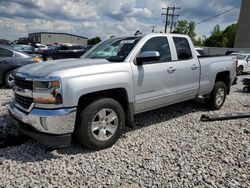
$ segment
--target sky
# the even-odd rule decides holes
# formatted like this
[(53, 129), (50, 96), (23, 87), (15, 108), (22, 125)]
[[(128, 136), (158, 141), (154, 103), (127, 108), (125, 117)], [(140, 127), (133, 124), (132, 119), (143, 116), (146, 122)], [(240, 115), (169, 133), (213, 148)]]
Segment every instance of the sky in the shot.
[(198, 25), (196, 27), (197, 36), (209, 36), (214, 27), (219, 24), (222, 29), (231, 24), (237, 22), (240, 10), (241, 0), (154, 0), (0, 0), (0, 38), (14, 40), (20, 37), (27, 37), (28, 33), (45, 31), (52, 32), (64, 32), (79, 35), (90, 38), (98, 36), (104, 39), (114, 36), (133, 35), (137, 29), (145, 34), (152, 32), (150, 26), (156, 26), (156, 32), (164, 31), (164, 17), (160, 14), (163, 13), (162, 7), (174, 6), (182, 8), (175, 13), (180, 15), (178, 20), (186, 19), (197, 23), (208, 18), (235, 7), (237, 7), (226, 14)]

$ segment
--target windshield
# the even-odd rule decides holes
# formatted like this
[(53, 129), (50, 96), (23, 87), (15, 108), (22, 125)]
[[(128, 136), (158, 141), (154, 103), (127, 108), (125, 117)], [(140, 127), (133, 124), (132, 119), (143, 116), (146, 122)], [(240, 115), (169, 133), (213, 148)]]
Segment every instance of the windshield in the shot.
[(85, 58), (90, 59), (105, 59), (112, 62), (123, 62), (129, 54), (131, 51), (141, 38), (142, 37), (128, 37), (126, 38), (118, 38), (110, 39), (102, 43), (97, 47), (90, 52)]
[(17, 46), (13, 46), (13, 50), (14, 49), (18, 51), (31, 51), (34, 49), (30, 46), (26, 46), (16, 45)]
[(55, 45), (56, 46), (51, 46), (47, 49), (51, 50), (55, 50), (59, 48), (59, 46)]

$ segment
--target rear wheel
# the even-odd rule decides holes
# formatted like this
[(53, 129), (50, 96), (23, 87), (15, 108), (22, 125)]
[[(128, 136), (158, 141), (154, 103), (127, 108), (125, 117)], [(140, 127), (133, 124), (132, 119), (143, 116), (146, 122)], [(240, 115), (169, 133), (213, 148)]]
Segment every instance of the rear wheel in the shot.
[(218, 110), (222, 107), (224, 103), (226, 98), (227, 90), (226, 86), (224, 82), (220, 82), (220, 81), (215, 83), (214, 88), (211, 94), (210, 93), (210, 97), (205, 99), (206, 104), (209, 109), (214, 110)]
[(239, 66), (237, 73), (238, 77), (239, 76), (243, 74), (243, 66)]
[(14, 78), (13, 73), (15, 71), (10, 71), (6, 73), (4, 77), (4, 83), (5, 87), (11, 88), (14, 82)]
[(117, 141), (121, 134), (125, 123), (125, 114), (123, 109), (119, 102), (113, 99), (109, 98), (105, 98), (94, 101), (90, 104), (84, 108), (80, 114), (80, 120), (77, 126), (76, 130), (76, 134), (80, 143), (84, 145), (89, 148), (96, 150), (103, 149), (111, 146)]

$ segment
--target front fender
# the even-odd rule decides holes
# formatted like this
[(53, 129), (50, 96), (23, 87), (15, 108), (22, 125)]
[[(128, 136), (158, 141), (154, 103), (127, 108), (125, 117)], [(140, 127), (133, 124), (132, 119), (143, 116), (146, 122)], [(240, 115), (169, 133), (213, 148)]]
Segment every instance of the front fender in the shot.
[(128, 102), (132, 102), (134, 101), (134, 97), (133, 86), (132, 76), (130, 76), (128, 72), (115, 72), (113, 73), (109, 73), (99, 74), (80, 76), (81, 77), (67, 78), (62, 80), (63, 86), (62, 84), (63, 90), (63, 96), (64, 106), (67, 107), (77, 106), (79, 100), (81, 96), (92, 93), (96, 92), (101, 91), (112, 89), (122, 88), (126, 90), (128, 97)]

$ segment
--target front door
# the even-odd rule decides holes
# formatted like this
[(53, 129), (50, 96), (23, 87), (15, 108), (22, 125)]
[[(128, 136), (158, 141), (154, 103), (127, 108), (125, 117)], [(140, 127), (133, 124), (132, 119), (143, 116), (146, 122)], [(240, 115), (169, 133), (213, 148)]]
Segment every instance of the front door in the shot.
[(141, 49), (140, 53), (148, 51), (156, 51), (160, 53), (160, 60), (156, 62), (148, 62), (142, 65), (132, 65), (133, 73), (134, 77), (135, 95), (135, 102), (136, 100), (135, 109), (136, 113), (160, 107), (174, 102), (177, 94), (177, 75), (178, 69), (176, 66), (176, 62), (172, 62), (171, 54), (168, 39), (167, 37), (163, 37), (154, 37), (147, 40)]

